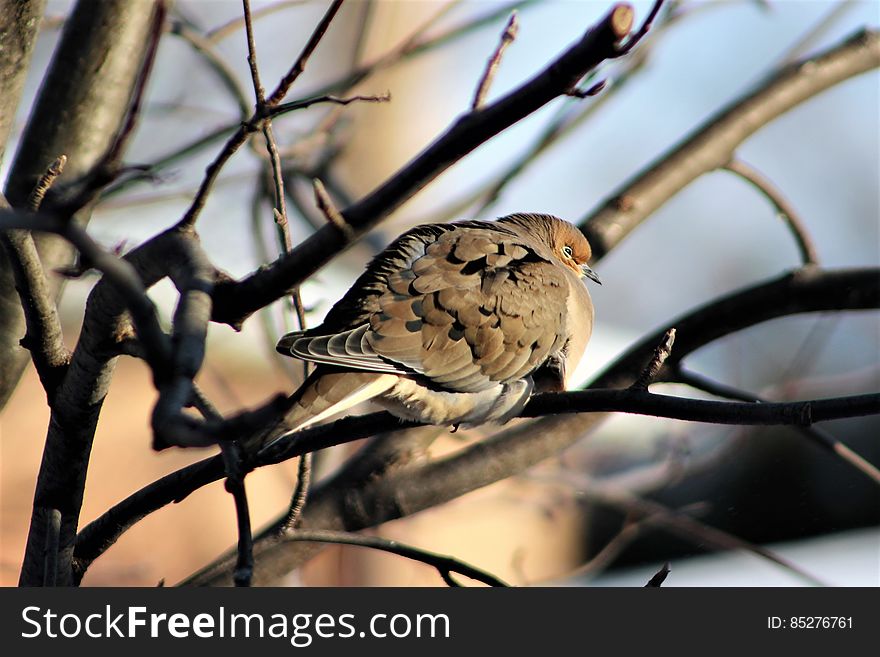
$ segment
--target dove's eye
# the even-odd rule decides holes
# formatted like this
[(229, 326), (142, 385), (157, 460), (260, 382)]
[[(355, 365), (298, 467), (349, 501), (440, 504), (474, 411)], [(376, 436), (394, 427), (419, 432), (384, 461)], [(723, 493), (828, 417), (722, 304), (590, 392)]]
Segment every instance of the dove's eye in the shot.
[(573, 257), (573, 250), (571, 246), (567, 245), (565, 245), (562, 249), (562, 253), (565, 257), (569, 259)]

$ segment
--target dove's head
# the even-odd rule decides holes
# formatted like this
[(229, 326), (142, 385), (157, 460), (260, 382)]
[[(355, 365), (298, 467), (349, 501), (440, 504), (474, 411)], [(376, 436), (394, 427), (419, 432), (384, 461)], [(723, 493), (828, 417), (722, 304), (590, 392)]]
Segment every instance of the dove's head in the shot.
[(590, 245), (583, 233), (573, 224), (551, 215), (532, 213), (519, 213), (503, 217), (497, 220), (506, 224), (513, 225), (525, 231), (547, 245), (562, 264), (572, 270), (579, 276), (585, 276), (601, 285), (601, 281), (595, 273), (588, 265), (592, 253)]

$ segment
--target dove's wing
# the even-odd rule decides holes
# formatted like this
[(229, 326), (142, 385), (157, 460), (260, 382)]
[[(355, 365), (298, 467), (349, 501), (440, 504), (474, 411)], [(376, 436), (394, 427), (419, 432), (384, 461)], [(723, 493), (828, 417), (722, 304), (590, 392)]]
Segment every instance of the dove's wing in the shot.
[(371, 265), (319, 328), (282, 337), (278, 350), (305, 360), (369, 372), (415, 375), (430, 386), (450, 392), (475, 392), (525, 377), (563, 349), (569, 339), (568, 298), (577, 292), (572, 286), (584, 286), (578, 277), (552, 261), (546, 244), (494, 223), (466, 222), (459, 224), (421, 226), (403, 235)]

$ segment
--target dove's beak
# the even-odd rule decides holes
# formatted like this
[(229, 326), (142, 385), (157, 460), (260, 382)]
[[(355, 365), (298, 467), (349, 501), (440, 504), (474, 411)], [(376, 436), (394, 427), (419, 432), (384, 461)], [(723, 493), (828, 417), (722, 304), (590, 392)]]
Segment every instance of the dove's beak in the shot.
[(581, 265), (581, 271), (584, 276), (590, 279), (600, 285), (602, 285), (602, 283), (598, 276), (590, 267), (586, 265)]

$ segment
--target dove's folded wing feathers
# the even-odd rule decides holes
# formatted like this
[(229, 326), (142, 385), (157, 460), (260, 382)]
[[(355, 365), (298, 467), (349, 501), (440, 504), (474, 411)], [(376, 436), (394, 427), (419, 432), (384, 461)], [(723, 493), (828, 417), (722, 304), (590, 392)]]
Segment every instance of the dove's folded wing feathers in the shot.
[[(563, 347), (566, 305), (572, 285), (583, 284), (551, 261), (549, 254), (499, 223), (473, 222), (458, 224), (421, 226), (403, 236), (368, 268), (368, 273), (352, 288), (358, 290), (358, 298), (342, 299), (321, 327), (287, 338), (289, 353), (303, 359), (357, 370), (414, 375), (429, 384), (450, 392), (476, 392), (525, 377)], [(469, 230), (454, 230), (464, 225)]]

